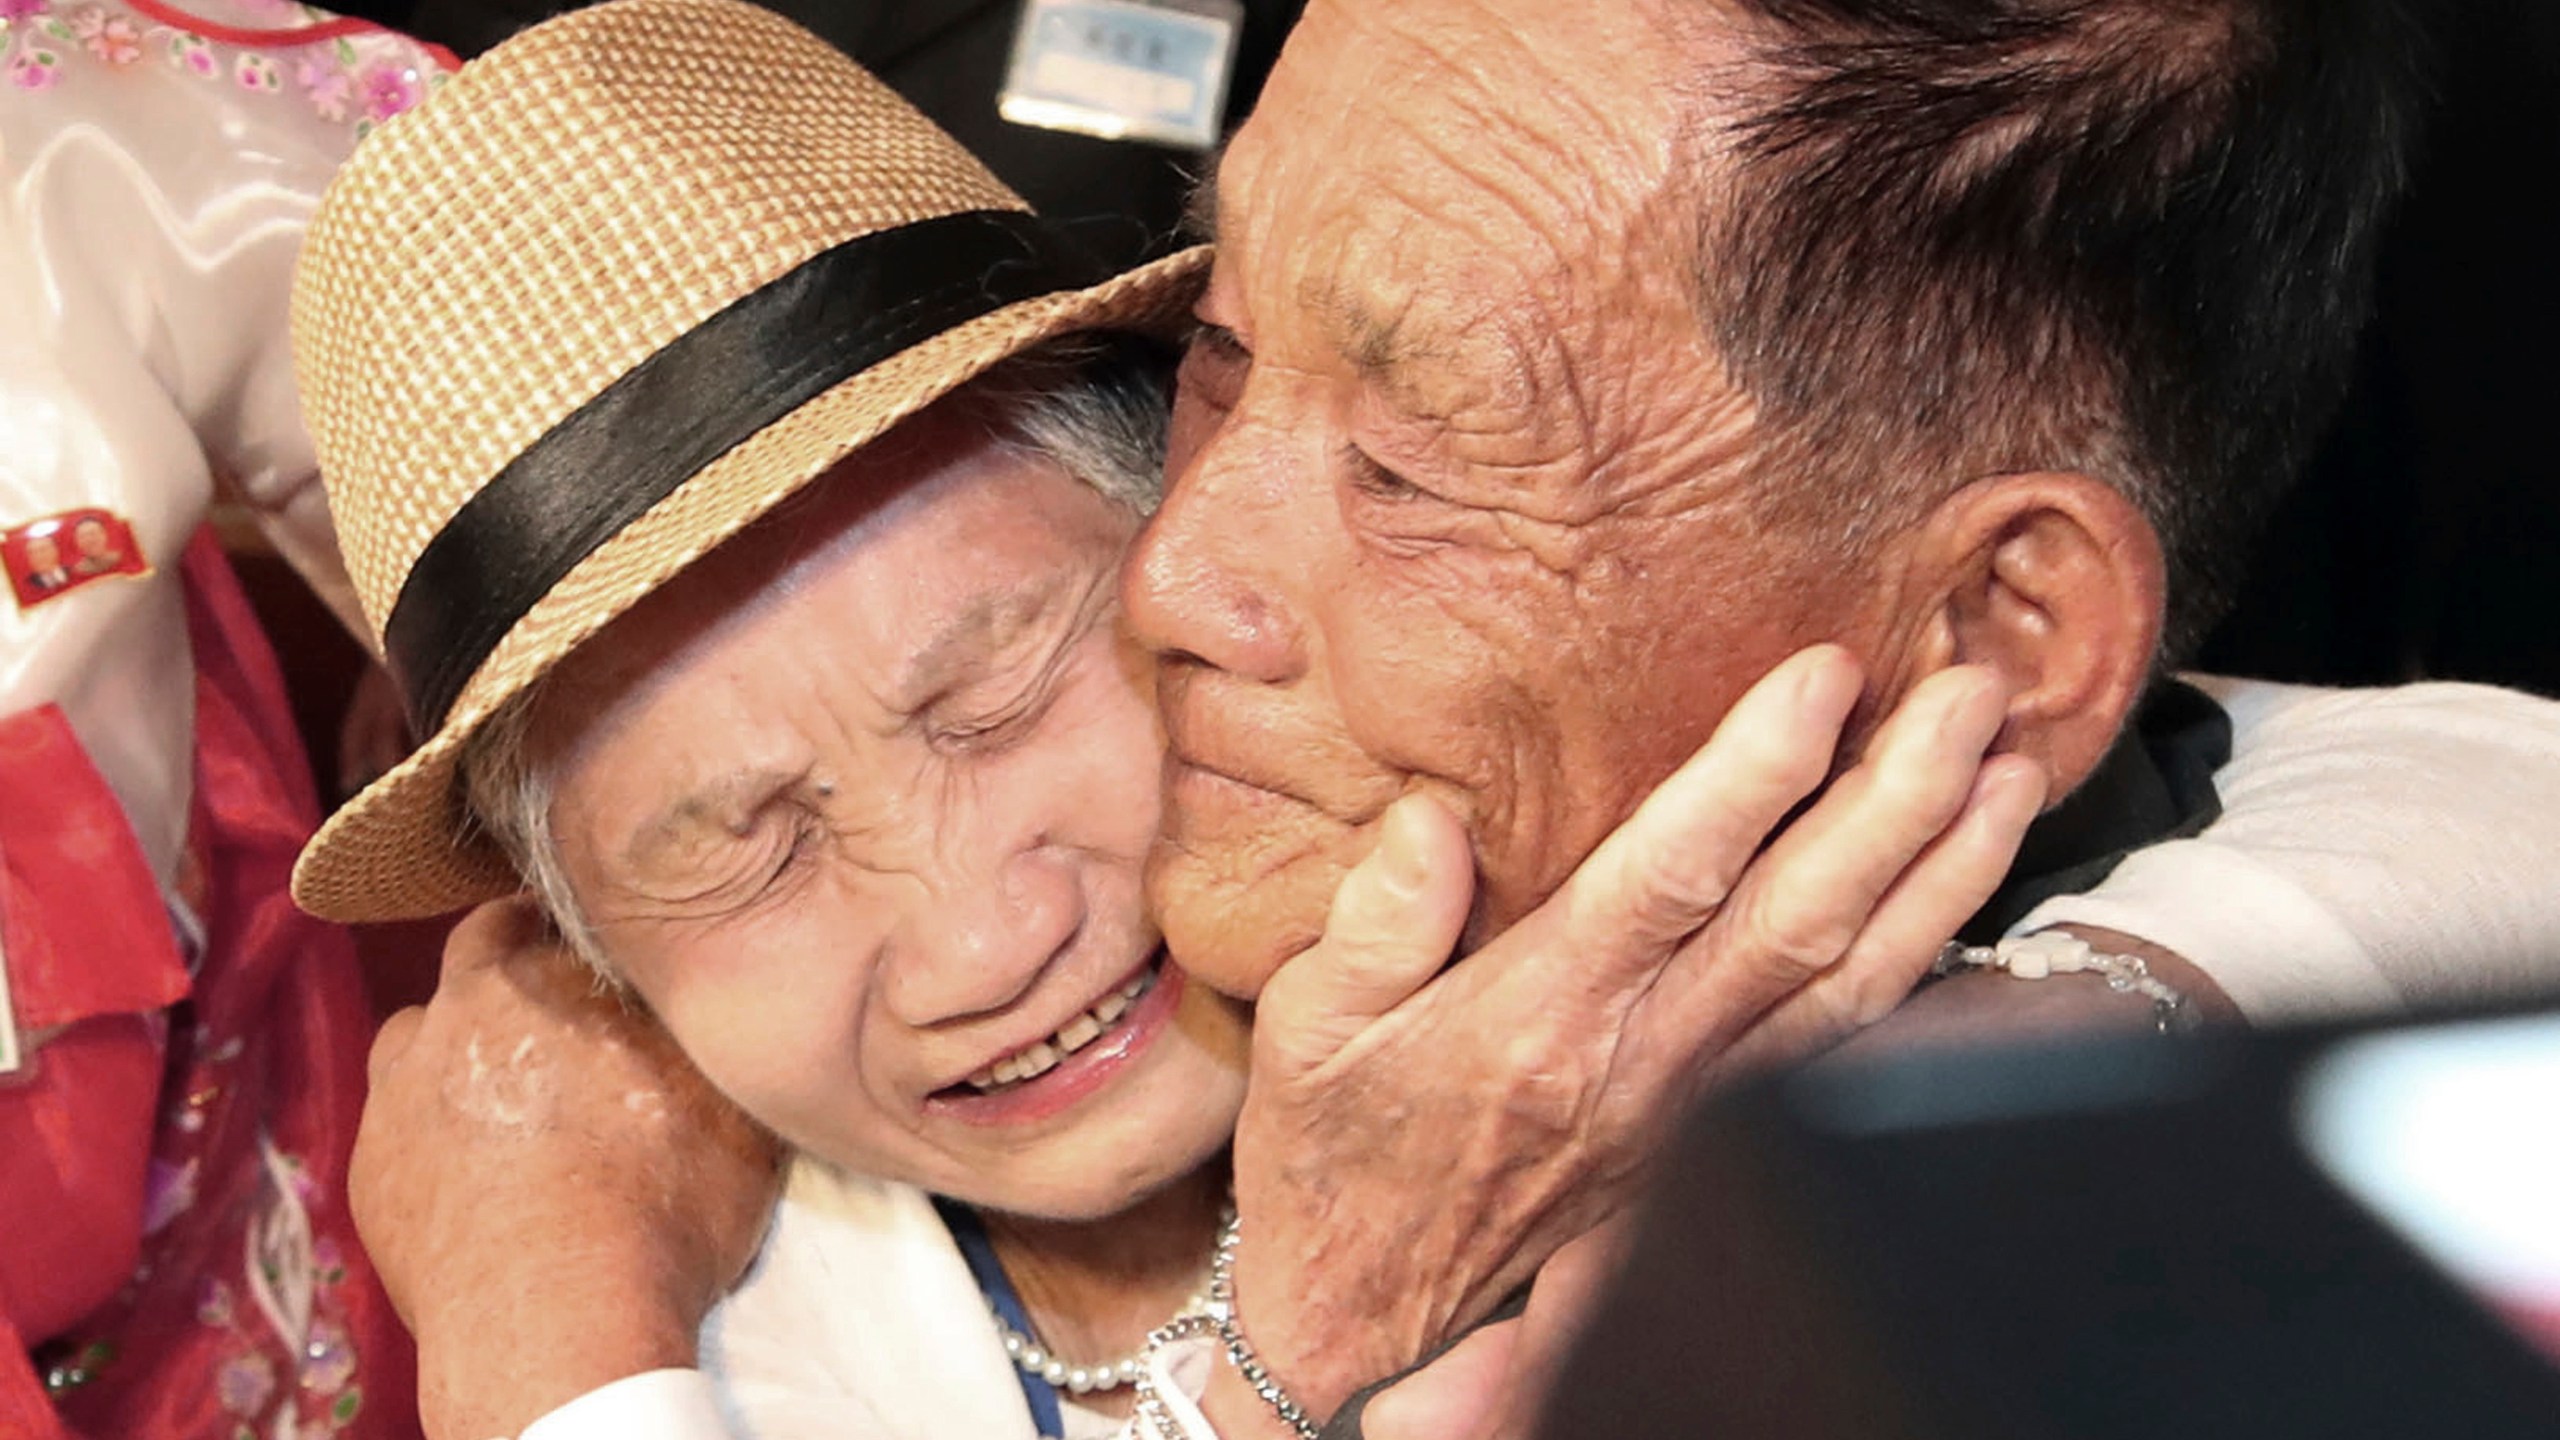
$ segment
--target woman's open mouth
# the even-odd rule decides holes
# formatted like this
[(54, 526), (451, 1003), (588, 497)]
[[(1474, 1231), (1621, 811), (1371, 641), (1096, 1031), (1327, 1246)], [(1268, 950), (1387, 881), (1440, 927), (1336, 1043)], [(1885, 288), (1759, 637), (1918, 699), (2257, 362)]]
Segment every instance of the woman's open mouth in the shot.
[(1155, 985), (1159, 972), (1160, 960), (1040, 1042), (1027, 1047), (968, 1078), (966, 1083), (983, 1095), (1045, 1075), (1065, 1059), (1120, 1028), (1135, 1004)]
[(942, 1089), (926, 1100), (927, 1110), (980, 1124), (1012, 1124), (1047, 1118), (1093, 1093), (1146, 1048), (1163, 1031), (1185, 985), (1185, 976), (1159, 952), (1142, 971), (1124, 981), (1048, 1036), (998, 1060), (960, 1083)]

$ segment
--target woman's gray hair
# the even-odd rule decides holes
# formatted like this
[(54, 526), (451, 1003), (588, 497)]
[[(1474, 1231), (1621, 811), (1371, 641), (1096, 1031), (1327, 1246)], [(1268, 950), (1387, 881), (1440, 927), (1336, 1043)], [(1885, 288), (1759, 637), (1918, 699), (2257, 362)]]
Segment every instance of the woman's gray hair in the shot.
[(1170, 357), (1150, 341), (1119, 335), (1086, 335), (1057, 340), (1003, 363), (975, 382), (971, 392), (993, 408), (996, 438), (1021, 452), (1046, 459), (1142, 516), (1151, 514), (1160, 501), (1169, 409)]
[[(1161, 497), (1170, 372), (1169, 357), (1155, 344), (1132, 336), (1069, 336), (1008, 360), (974, 382), (968, 393), (985, 405), (994, 439), (1018, 453), (1044, 458), (1141, 516), (1151, 513)], [(549, 755), (538, 754), (531, 742), (545, 684), (539, 680), (505, 702), (462, 747), (459, 769), (469, 821), (498, 846), (576, 956), (609, 985), (621, 984), (569, 881), (550, 824), (557, 778)]]
[(556, 776), (547, 756), (538, 761), (529, 741), (545, 683), (539, 678), (502, 705), (464, 745), (458, 761), (468, 819), (500, 849), (576, 957), (605, 982), (619, 987), (620, 977), (610, 965), (568, 879), (550, 826)]

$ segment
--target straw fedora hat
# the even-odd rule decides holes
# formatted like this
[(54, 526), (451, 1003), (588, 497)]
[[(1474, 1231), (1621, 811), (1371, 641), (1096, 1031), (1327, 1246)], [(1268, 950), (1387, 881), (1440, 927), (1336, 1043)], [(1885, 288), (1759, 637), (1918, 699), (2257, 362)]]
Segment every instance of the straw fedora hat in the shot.
[(1007, 357), (1066, 333), (1100, 329), (1171, 331), (1194, 292), (1205, 255), (1197, 249), (1108, 278), (946, 136), (858, 66), (803, 30), (738, 0), (613, 0), (536, 26), (493, 50), (368, 138), (322, 198), (296, 274), (291, 317), (296, 373), (350, 575), (423, 745), (329, 820), (299, 859), (292, 892), (323, 918), (364, 921), (430, 915), (516, 891), (519, 879), (464, 814), (455, 771), (464, 744), (502, 706), (632, 604), (864, 444)]

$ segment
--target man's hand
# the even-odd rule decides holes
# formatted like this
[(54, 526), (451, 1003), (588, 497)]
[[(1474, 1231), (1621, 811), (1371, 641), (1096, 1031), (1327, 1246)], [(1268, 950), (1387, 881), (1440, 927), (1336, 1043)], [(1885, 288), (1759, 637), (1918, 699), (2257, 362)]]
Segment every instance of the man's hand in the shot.
[[(1372, 1399), (1361, 1419), (1366, 1440), (1522, 1440), (1534, 1433), (1563, 1365), (1623, 1259), (1627, 1215), (1623, 1214), (1565, 1246), (1538, 1271), (1524, 1315), (1471, 1331), (1447, 1352)], [(2147, 997), (2117, 993), (2090, 975), (2053, 976), (2048, 983), (1977, 971), (1928, 987), (1888, 1017), (1822, 1057), (1823, 1066), (1926, 1046), (2016, 1043), (2109, 1030), (2149, 1030), (2156, 1019)], [(2060, 927), (2108, 953), (2138, 955), (2214, 1023), (2240, 1023), (2239, 1014), (2213, 982), (2180, 957), (2126, 934), (2082, 927)]]
[[(1669, 1115), (1719, 1073), (1805, 1057), (1888, 1013), (1926, 972), (1940, 945), (1994, 891), (2045, 796), (2042, 770), (2014, 756), (1984, 760), (2003, 722), (2007, 695), (1989, 671), (1953, 668), (1919, 684), (1848, 771), (1824, 786), (1862, 679), (1846, 652), (1824, 646), (1792, 658), (1743, 697), (1710, 740), (1533, 915), (1443, 972), (1471, 904), (1472, 858), (1453, 817), (1416, 797), (1389, 813), (1377, 852), (1345, 878), (1324, 941), (1280, 970), (1260, 997), (1252, 1081), (1234, 1149), (1243, 1238), (1236, 1281), (1240, 1322), (1275, 1374), (1309, 1410), (1326, 1415), (1359, 1385), (1405, 1368), (1488, 1311), (1554, 1252), (1622, 1205)], [(1209, 1396), (1223, 1425), (1251, 1408), (1224, 1374)]]
[(603, 994), (526, 901), (504, 901), (479, 909), (452, 932), (436, 997), (387, 1021), (372, 1050), (371, 1086), (350, 1174), (352, 1214), (396, 1307), (419, 1339), (422, 1417), (433, 1440), (482, 1440), (509, 1434), (586, 1391), (636, 1372), (694, 1363), (698, 1324), (751, 1260), (773, 1205), (778, 1174), (775, 1144), (702, 1081), (655, 1022)]
[(1446, 1353), (1378, 1395), (1365, 1409), (1360, 1430), (1367, 1440), (1526, 1440), (1534, 1431), (1574, 1345), (1620, 1266), (1631, 1233), (1623, 1215), (1565, 1245), (1538, 1272), (1522, 1315), (1471, 1331)]

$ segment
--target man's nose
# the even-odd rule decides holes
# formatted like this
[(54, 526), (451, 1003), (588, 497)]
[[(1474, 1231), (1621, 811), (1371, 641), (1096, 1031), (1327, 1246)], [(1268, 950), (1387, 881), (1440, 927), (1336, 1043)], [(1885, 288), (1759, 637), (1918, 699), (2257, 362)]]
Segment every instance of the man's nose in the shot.
[(902, 924), (883, 978), (883, 997), (895, 1017), (920, 1029), (1000, 1010), (1031, 990), (1048, 967), (1070, 952), (1085, 929), (1087, 910), (1076, 867), (1064, 853), (1037, 843), (984, 870), (966, 884), (933, 884), (918, 898)]
[(1306, 541), (1286, 507), (1284, 456), (1259, 456), (1231, 432), (1203, 447), (1179, 473), (1168, 477), (1166, 497), (1125, 558), (1121, 593), (1128, 626), (1141, 643), (1161, 658), (1189, 660), (1265, 683), (1286, 683), (1303, 667), (1301, 628), (1289, 611), (1280, 580), (1296, 566), (1295, 545)]

